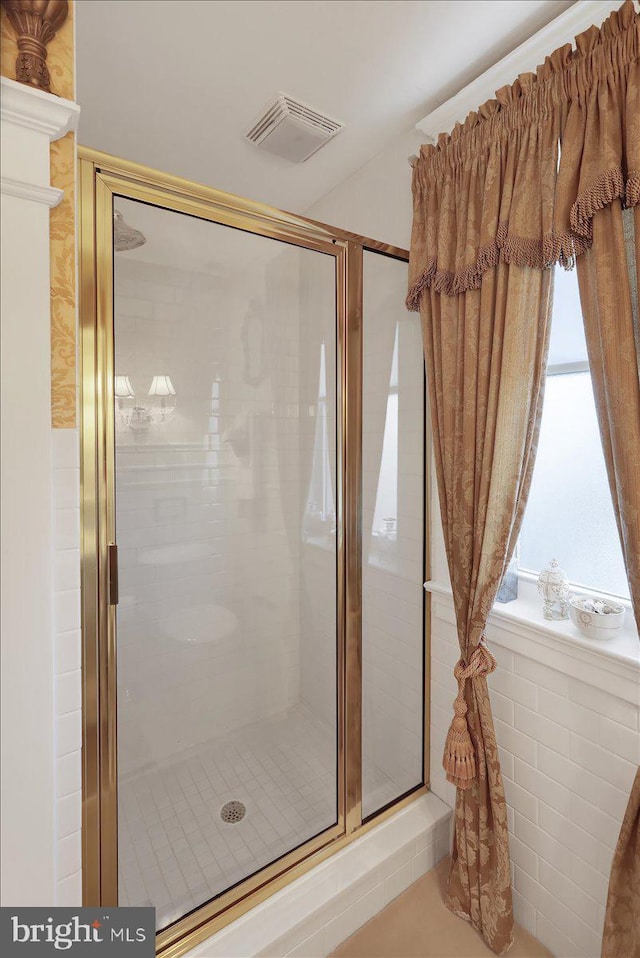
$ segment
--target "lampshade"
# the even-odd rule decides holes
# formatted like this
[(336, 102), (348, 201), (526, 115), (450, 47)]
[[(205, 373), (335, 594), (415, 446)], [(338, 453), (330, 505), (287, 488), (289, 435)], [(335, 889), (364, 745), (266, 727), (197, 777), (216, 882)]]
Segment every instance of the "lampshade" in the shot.
[(120, 375), (116, 375), (114, 383), (114, 395), (118, 398), (135, 398), (135, 394), (128, 376)]
[(148, 395), (164, 397), (177, 395), (175, 389), (171, 381), (170, 376), (166, 375), (156, 375), (153, 378)]

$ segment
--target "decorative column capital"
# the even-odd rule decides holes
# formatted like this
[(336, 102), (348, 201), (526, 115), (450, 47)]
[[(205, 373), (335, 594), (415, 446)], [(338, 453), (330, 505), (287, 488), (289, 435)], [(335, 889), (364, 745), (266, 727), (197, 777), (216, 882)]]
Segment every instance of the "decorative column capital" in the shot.
[(16, 60), (16, 81), (50, 92), (50, 75), (46, 64), (47, 46), (68, 17), (68, 0), (1, 0), (17, 36), (18, 56)]

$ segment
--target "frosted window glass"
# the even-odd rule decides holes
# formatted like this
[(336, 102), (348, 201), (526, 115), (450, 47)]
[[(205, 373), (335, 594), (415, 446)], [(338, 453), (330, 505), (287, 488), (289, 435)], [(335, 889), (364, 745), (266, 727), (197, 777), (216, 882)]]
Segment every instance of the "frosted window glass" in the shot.
[(538, 573), (555, 557), (573, 583), (599, 591), (629, 597), (629, 591), (610, 493), (601, 443), (590, 374), (589, 370), (554, 375), (553, 363), (583, 362), (587, 355), (575, 273), (557, 269), (549, 364), (539, 444), (530, 494), (520, 539), (520, 568)]
[(586, 362), (588, 358), (579, 295), (579, 290), (575, 271), (569, 271), (557, 266), (554, 277), (553, 310), (548, 361), (549, 367), (570, 362)]

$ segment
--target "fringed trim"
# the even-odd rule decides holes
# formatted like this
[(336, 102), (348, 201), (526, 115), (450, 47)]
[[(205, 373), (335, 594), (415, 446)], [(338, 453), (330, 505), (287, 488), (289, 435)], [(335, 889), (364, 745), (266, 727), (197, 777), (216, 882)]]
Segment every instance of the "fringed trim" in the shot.
[(570, 223), (572, 231), (581, 236), (592, 237), (592, 220), (596, 212), (607, 206), (615, 200), (625, 198), (625, 183), (621, 168), (613, 168), (602, 173), (596, 179), (586, 190), (582, 191), (573, 205), (570, 214)]
[(628, 174), (626, 187), (625, 204), (627, 208), (631, 208), (640, 204), (640, 171), (633, 171)]
[(454, 703), (454, 716), (445, 742), (443, 762), (447, 780), (460, 789), (466, 789), (472, 786), (477, 776), (477, 765), (475, 753), (466, 717), (467, 709), (465, 698), (465, 686), (466, 680), (475, 676), (486, 676), (496, 669), (496, 660), (486, 647), (483, 637), (471, 655), (467, 666), (461, 658), (453, 671), (458, 684), (458, 693)]
[(577, 236), (568, 231), (548, 234), (540, 240), (510, 235), (508, 221), (499, 224), (495, 240), (480, 248), (475, 264), (471, 264), (455, 272), (439, 269), (434, 258), (410, 288), (406, 301), (407, 310), (418, 312), (423, 291), (428, 288), (433, 288), (435, 292), (452, 296), (481, 287), (483, 274), (500, 262), (537, 269), (545, 269), (558, 263), (566, 269), (574, 268), (576, 256), (581, 254), (591, 246), (591, 237)]
[(575, 266), (576, 258), (592, 246), (592, 221), (595, 213), (604, 208), (616, 199), (621, 199), (626, 208), (632, 208), (640, 204), (640, 171), (630, 171), (625, 182), (621, 168), (613, 168), (598, 176), (588, 189), (582, 192), (572, 207), (570, 215), (570, 230), (548, 234), (541, 240), (509, 235), (509, 222), (500, 223), (494, 240), (479, 249), (475, 264), (470, 264), (455, 272), (438, 268), (437, 260), (433, 259), (410, 288), (406, 301), (407, 310), (419, 312), (423, 290), (433, 288), (435, 292), (450, 296), (481, 288), (483, 274), (501, 262), (538, 269), (545, 269), (558, 263), (569, 270)]

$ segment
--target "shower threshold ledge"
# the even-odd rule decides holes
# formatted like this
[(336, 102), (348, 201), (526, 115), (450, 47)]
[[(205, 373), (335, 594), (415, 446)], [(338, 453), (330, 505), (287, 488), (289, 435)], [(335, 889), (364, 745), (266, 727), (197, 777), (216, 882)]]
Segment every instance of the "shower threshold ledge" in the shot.
[(283, 958), (290, 955), (323, 958), (450, 852), (451, 808), (429, 792), (406, 807), (211, 937), (199, 944), (188, 955), (201, 958)]

